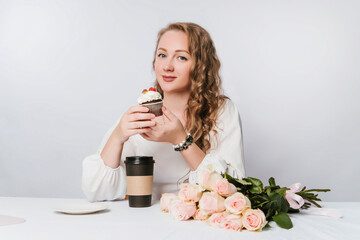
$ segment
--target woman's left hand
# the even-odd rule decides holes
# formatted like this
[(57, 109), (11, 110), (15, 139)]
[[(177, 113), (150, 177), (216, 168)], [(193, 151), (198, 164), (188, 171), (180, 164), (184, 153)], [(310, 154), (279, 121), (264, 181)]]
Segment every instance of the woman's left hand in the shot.
[(186, 139), (187, 135), (181, 122), (175, 115), (164, 107), (162, 107), (163, 115), (155, 118), (156, 125), (152, 127), (150, 131), (146, 133), (140, 134), (143, 138), (150, 141), (161, 142), (169, 143), (174, 145), (178, 144)]

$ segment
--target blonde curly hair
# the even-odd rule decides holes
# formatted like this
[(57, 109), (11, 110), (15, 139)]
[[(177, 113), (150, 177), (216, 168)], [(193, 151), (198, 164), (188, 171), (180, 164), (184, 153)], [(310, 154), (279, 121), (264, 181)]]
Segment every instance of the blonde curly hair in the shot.
[[(166, 31), (174, 30), (184, 32), (188, 37), (189, 49), (193, 62), (190, 74), (191, 83), (190, 90), (190, 94), (185, 111), (186, 123), (185, 129), (190, 132), (199, 148), (206, 153), (211, 149), (210, 132), (214, 131), (214, 138), (217, 134), (216, 128), (218, 115), (220, 110), (228, 97), (222, 94), (222, 81), (219, 72), (221, 64), (216, 53), (215, 47), (209, 33), (205, 29), (198, 25), (193, 23), (179, 22), (169, 24), (169, 25), (159, 31), (158, 36), (153, 63), (154, 70), (157, 50), (160, 39)], [(163, 96), (163, 91), (157, 80), (154, 85)]]

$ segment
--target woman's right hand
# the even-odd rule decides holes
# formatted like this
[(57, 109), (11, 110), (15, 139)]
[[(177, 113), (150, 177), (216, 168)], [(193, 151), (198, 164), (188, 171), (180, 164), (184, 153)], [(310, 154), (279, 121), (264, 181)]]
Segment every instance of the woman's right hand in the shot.
[(122, 144), (126, 142), (131, 136), (138, 134), (146, 133), (150, 131), (152, 126), (155, 126), (155, 119), (154, 121), (155, 115), (149, 112), (149, 108), (138, 105), (137, 106), (133, 106), (128, 109), (124, 114), (121, 119), (119, 123), (116, 127), (113, 133), (115, 134), (118, 139)]

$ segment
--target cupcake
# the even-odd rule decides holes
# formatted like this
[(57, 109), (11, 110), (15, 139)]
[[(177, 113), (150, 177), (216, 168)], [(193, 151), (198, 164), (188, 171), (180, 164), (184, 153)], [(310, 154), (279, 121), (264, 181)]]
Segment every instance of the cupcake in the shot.
[(162, 109), (163, 103), (161, 94), (158, 92), (157, 92), (155, 88), (150, 87), (149, 90), (145, 89), (143, 90), (141, 95), (137, 100), (139, 104), (148, 108), (149, 108), (149, 112), (155, 114), (155, 116), (160, 116), (164, 113), (162, 113)]

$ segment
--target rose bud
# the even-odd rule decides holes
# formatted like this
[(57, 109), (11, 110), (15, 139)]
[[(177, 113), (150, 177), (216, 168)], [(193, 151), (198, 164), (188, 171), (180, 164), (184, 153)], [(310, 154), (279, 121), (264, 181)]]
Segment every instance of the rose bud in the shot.
[(185, 183), (180, 185), (180, 190), (178, 194), (179, 198), (184, 201), (188, 201), (197, 202), (199, 201), (202, 195), (202, 190), (200, 186), (198, 185)]
[(200, 186), (204, 189), (211, 190), (210, 188), (209, 179), (210, 181), (210, 176), (213, 171), (207, 168), (203, 168), (205, 169), (200, 170), (198, 174), (198, 178), (197, 181)]
[(242, 221), (243, 225), (247, 230), (252, 231), (261, 231), (262, 229), (267, 223), (264, 213), (259, 209), (253, 210), (255, 209), (247, 209), (243, 214)]
[(216, 172), (212, 172), (209, 178), (209, 180), (210, 190), (216, 192), (218, 182), (222, 181), (224, 179), (220, 174)]
[(221, 228), (222, 227), (222, 223), (223, 219), (229, 215), (230, 215), (230, 213), (223, 211), (225, 212), (215, 213), (210, 216), (210, 217), (207, 221), (210, 226)]
[(231, 183), (228, 182), (228, 180), (223, 178), (224, 179), (222, 179), (216, 183), (214, 191), (220, 195), (227, 197), (232, 195), (233, 194), (237, 192), (237, 190), (235, 186)]
[(207, 220), (209, 217), (209, 215), (208, 214), (204, 212), (199, 209), (197, 209), (193, 217), (195, 219), (193, 220), (203, 221)]
[(240, 214), (245, 210), (249, 208), (251, 208), (251, 203), (249, 199), (241, 193), (239, 192), (237, 192), (230, 196), (231, 197), (226, 198), (225, 203), (224, 202), (227, 211), (234, 214)]
[(162, 195), (160, 201), (160, 207), (163, 212), (167, 212), (169, 211), (169, 207), (172, 200), (176, 199), (179, 197), (176, 194), (172, 193), (165, 193), (163, 194)]
[(194, 215), (196, 211), (196, 206), (194, 202), (185, 202), (179, 199), (174, 199), (176, 200), (172, 200), (169, 208), (169, 212), (173, 217), (174, 219), (178, 220), (183, 221), (188, 219)]
[(224, 228), (228, 230), (235, 231), (241, 231), (243, 226), (242, 219), (240, 215), (234, 214), (230, 214), (223, 219), (222, 224), (222, 228)]
[(204, 192), (199, 202), (199, 208), (205, 213), (210, 215), (216, 212), (223, 212), (225, 209), (224, 203), (225, 199), (217, 194), (218, 193), (210, 192)]

